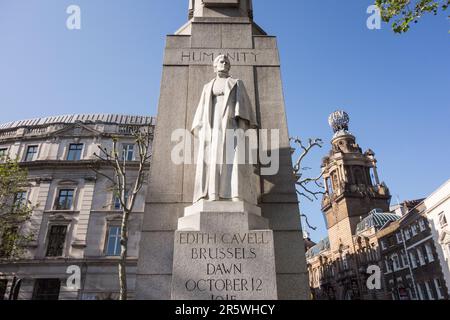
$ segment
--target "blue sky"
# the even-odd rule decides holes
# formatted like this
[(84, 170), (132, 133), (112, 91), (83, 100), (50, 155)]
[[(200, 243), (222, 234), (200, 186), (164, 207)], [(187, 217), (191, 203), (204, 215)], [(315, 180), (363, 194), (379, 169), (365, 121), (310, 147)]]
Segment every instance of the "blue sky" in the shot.
[[(321, 137), (325, 142), (325, 147), (311, 155), (307, 164), (318, 173), (321, 159), (328, 151), (332, 133), (327, 123), (328, 114), (337, 109), (345, 109), (351, 116), (351, 129), (363, 149), (371, 148), (376, 152), (381, 176), (391, 189), (394, 201), (426, 196), (449, 178), (450, 134), (450, 22), (444, 15), (426, 17), (406, 35), (395, 35), (386, 24), (381, 30), (372, 31), (366, 28), (366, 10), (373, 0), (254, 0), (255, 20), (267, 33), (278, 37), (290, 134), (303, 137)], [(0, 122), (71, 113), (101, 113), (156, 114), (165, 35), (172, 33), (186, 22), (188, 0), (0, 0)], [(326, 234), (319, 203), (302, 202), (302, 209), (319, 229), (310, 233), (316, 241)], [(78, 4), (82, 11), (82, 31), (70, 31), (65, 27), (67, 6)]]

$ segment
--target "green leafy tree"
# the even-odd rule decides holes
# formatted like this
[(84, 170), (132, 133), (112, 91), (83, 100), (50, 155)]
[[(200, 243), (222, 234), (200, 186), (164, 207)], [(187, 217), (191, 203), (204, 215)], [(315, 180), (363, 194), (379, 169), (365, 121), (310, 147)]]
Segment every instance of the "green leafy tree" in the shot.
[(382, 19), (383, 21), (388, 23), (392, 21), (392, 27), (395, 33), (403, 33), (408, 31), (412, 23), (417, 23), (421, 17), (427, 14), (432, 14), (436, 15), (441, 11), (447, 10), (450, 5), (450, 0), (376, 0), (375, 3), (380, 10)]
[(32, 208), (30, 204), (26, 199), (26, 190), (28, 183), (27, 179), (28, 175), (26, 170), (21, 168), (16, 160), (6, 158), (0, 160), (0, 259), (11, 259), (20, 258), (28, 241), (32, 239), (31, 235), (26, 233), (22, 228), (25, 222), (29, 220), (32, 212)]

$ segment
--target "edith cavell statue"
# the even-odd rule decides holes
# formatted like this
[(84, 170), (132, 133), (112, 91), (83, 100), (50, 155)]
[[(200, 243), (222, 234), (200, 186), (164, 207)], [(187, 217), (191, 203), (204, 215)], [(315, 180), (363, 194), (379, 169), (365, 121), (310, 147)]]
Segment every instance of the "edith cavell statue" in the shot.
[(194, 192), (194, 204), (200, 200), (213, 201), (244, 201), (251, 204), (257, 205), (257, 197), (255, 188), (252, 184), (253, 165), (247, 160), (245, 155), (250, 155), (248, 145), (245, 141), (245, 136), (249, 129), (256, 129), (258, 125), (251, 103), (243, 82), (230, 76), (231, 65), (229, 59), (224, 55), (219, 55), (214, 62), (216, 77), (204, 86), (194, 119), (191, 131), (199, 143)]

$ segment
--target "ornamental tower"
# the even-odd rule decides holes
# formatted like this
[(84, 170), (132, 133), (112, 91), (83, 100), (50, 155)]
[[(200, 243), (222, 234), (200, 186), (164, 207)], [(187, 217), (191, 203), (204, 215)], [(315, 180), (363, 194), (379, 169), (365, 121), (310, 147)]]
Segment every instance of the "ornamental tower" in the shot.
[(354, 135), (349, 132), (349, 115), (343, 111), (337, 111), (330, 115), (329, 123), (335, 133), (331, 141), (332, 149), (327, 157), (323, 158), (322, 171), (326, 189), (322, 204), (322, 210), (325, 216), (330, 240), (331, 250), (336, 251), (352, 244), (352, 237), (355, 233), (357, 224), (374, 209), (380, 209), (384, 212), (389, 212), (389, 206), (391, 197), (387, 187), (379, 178), (377, 170), (377, 163), (374, 152), (369, 149), (364, 153), (357, 143)]

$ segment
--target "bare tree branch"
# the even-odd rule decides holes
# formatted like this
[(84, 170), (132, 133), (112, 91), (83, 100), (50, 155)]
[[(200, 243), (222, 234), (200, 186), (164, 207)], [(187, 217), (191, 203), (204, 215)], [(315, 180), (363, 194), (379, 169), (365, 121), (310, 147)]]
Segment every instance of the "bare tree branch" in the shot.
[(305, 214), (301, 214), (301, 218), (302, 217), (304, 218), (306, 223), (309, 228), (315, 231), (316, 229), (317, 231), (317, 227), (315, 227), (311, 226), (308, 220), (308, 218)]
[[(146, 172), (150, 166), (151, 155), (150, 150), (153, 137), (153, 128), (150, 124), (147, 128), (137, 127), (133, 127), (128, 131), (134, 140), (136, 149), (139, 159), (132, 161), (134, 167), (138, 160), (137, 172), (132, 171), (133, 176), (128, 175), (128, 169), (130, 162), (125, 153), (119, 151), (119, 141), (117, 137), (113, 137), (111, 151), (105, 147), (99, 146), (100, 154), (94, 154), (99, 161), (90, 168), (99, 175), (104, 177), (112, 183), (113, 191), (121, 206), (122, 210), (121, 233), (121, 241), (120, 239), (121, 251), (118, 267), (119, 271), (120, 300), (126, 300), (128, 295), (126, 272), (126, 266), (128, 251), (128, 228), (130, 216), (133, 211), (139, 193), (145, 184)], [(101, 170), (102, 165), (112, 167), (113, 172), (111, 176)], [(134, 178), (134, 183), (128, 184), (128, 179), (133, 180)]]
[[(312, 169), (308, 167), (303, 167), (303, 163), (307, 156), (311, 153), (314, 148), (323, 148), (323, 141), (317, 138), (313, 139), (308, 139), (308, 143), (304, 144), (302, 140), (298, 137), (290, 138), (290, 141), (296, 145), (297, 149), (302, 151), (294, 165), (293, 170), (293, 174), (295, 179), (295, 183), (297, 187), (297, 194), (301, 197), (303, 197), (312, 202), (315, 200), (319, 200), (319, 197), (325, 194), (323, 185), (321, 181), (323, 176), (322, 174), (316, 177), (305, 177), (304, 172)], [(304, 217), (309, 228), (313, 230), (317, 229), (316, 227), (312, 227), (309, 223), (306, 215), (302, 214), (301, 216)], [(312, 185), (312, 188), (309, 186)]]

